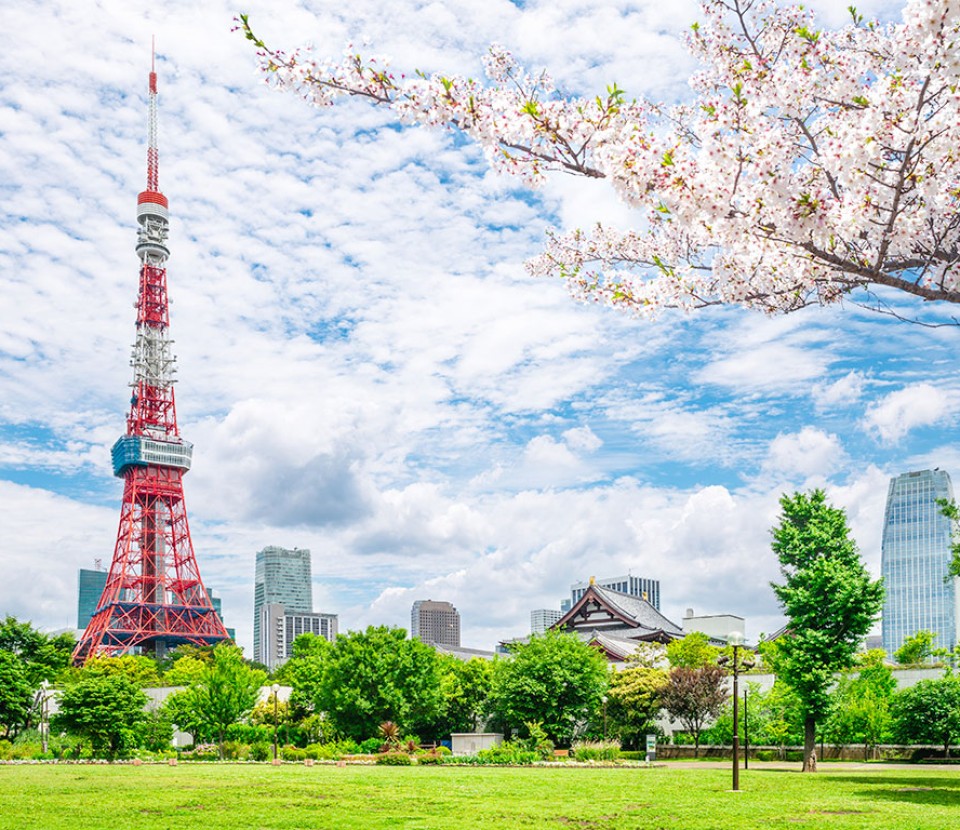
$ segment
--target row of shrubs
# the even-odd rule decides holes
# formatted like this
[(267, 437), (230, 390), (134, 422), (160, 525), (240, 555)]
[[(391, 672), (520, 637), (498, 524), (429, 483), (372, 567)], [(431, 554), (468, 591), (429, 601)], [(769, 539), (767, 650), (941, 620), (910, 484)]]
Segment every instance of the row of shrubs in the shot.
[[(409, 765), (414, 763), (424, 765), (454, 764), (469, 765), (525, 765), (553, 758), (553, 753), (530, 748), (526, 742), (507, 741), (471, 756), (453, 756), (447, 747), (439, 746), (433, 749), (409, 751), (396, 749), (381, 753), (381, 741), (374, 740), (357, 743), (350, 739), (320, 744), (312, 744), (302, 748), (288, 745), (278, 747), (278, 757), (285, 761), (300, 762), (307, 760), (340, 760), (347, 757), (364, 757), (384, 765)], [(247, 744), (235, 741), (226, 741), (221, 751), (217, 744), (201, 744), (186, 750), (179, 751), (172, 749), (155, 752), (136, 750), (131, 753), (131, 758), (159, 761), (176, 758), (186, 761), (212, 762), (221, 760), (265, 762), (273, 758), (272, 743), (258, 742)], [(87, 753), (62, 752), (59, 747), (51, 747), (45, 755), (39, 742), (18, 742), (14, 744), (6, 740), (0, 740), (0, 761), (57, 759), (65, 757), (87, 759)], [(584, 742), (573, 747), (569, 756), (578, 761), (611, 761), (623, 757), (616, 742)]]

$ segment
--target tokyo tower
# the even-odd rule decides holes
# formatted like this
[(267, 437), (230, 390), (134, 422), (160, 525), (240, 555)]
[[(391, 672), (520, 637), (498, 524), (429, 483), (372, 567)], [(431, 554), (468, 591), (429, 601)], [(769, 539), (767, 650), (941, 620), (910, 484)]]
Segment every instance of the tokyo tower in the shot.
[(153, 63), (149, 77), (149, 116), (146, 189), (138, 195), (137, 220), (139, 225), (136, 251), (141, 261), (137, 304), (136, 337), (131, 363), (135, 373), (125, 434), (112, 447), (113, 473), (125, 481), (116, 545), (107, 580), (98, 607), (73, 653), (74, 663), (81, 664), (94, 655), (109, 656), (137, 652), (159, 657), (178, 644), (210, 645), (229, 638), (201, 580), (188, 527), (182, 481), (191, 464), (192, 445), (179, 436), (174, 397), (175, 358), (170, 337), (166, 271), (168, 223), (168, 202), (158, 186), (157, 112), (157, 77)]

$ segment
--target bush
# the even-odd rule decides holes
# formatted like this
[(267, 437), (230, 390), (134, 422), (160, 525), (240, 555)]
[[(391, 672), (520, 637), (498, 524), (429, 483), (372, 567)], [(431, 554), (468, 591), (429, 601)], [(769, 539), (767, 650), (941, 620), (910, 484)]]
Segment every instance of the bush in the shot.
[(438, 747), (431, 750), (420, 750), (415, 756), (418, 764), (433, 765), (438, 765), (444, 762), (445, 754), (450, 755), (449, 749), (445, 753), (441, 750), (447, 749), (444, 747)]
[(226, 732), (226, 738), (229, 740), (250, 745), (258, 743), (263, 743), (272, 744), (273, 734), (273, 730), (272, 726), (257, 725), (244, 723), (235, 723), (228, 726)]
[(614, 761), (620, 757), (620, 743), (615, 741), (582, 741), (574, 744), (572, 748), (572, 754), (577, 761)]
[(0, 741), (0, 760), (12, 760), (13, 756), (13, 746), (9, 740), (4, 739)]
[(215, 744), (198, 744), (191, 750), (184, 752), (181, 756), (184, 760), (203, 761), (215, 761), (220, 759), (219, 747)]
[(368, 738), (360, 743), (357, 747), (357, 752), (360, 754), (374, 754), (380, 751), (382, 740), (378, 738)]
[(223, 758), (233, 760), (246, 760), (250, 755), (251, 748), (250, 745), (236, 741), (226, 741), (223, 746)]
[(255, 743), (250, 746), (249, 758), (254, 761), (268, 761), (272, 756), (272, 748), (270, 744), (261, 741)]
[(407, 766), (413, 763), (411, 757), (404, 752), (388, 752), (379, 754), (374, 761), (378, 765), (403, 766)]
[(535, 750), (526, 749), (522, 744), (506, 741), (499, 745), (478, 752), (476, 757), (480, 764), (528, 765), (543, 760), (541, 753)]
[(333, 741), (325, 743), (316, 743), (308, 745), (305, 749), (306, 757), (318, 760), (338, 760), (346, 755), (356, 754), (360, 751), (360, 747), (351, 739), (339, 741)]
[(527, 722), (525, 725), (528, 731), (528, 737), (520, 742), (523, 749), (537, 753), (540, 760), (547, 760), (552, 758), (555, 746), (553, 741), (547, 735), (540, 722)]
[(290, 745), (285, 746), (281, 747), (279, 753), (281, 758), (286, 761), (303, 761), (308, 757), (305, 749), (298, 748)]

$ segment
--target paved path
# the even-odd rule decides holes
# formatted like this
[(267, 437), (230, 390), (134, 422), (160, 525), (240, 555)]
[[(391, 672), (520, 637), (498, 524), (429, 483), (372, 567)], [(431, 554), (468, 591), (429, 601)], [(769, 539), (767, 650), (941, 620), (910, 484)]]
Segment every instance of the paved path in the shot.
[[(885, 770), (957, 770), (956, 765), (884, 762), (820, 761), (818, 765), (819, 772), (842, 771), (846, 772), (867, 771), (875, 773)], [(712, 761), (678, 761), (672, 760), (658, 761), (656, 765), (662, 765), (670, 768), (701, 769), (732, 769), (732, 759)], [(802, 762), (758, 761), (751, 759), (749, 768), (746, 772), (754, 770), (784, 770), (802, 772)], [(742, 759), (739, 767), (744, 771)]]

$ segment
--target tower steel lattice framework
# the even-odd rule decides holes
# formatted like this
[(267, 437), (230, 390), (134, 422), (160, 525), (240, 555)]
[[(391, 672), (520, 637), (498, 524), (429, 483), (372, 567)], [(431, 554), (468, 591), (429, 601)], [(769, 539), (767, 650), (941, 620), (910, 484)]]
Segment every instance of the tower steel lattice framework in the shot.
[(174, 393), (175, 358), (170, 337), (166, 271), (168, 224), (168, 199), (159, 191), (157, 133), (157, 77), (153, 63), (149, 77), (149, 118), (146, 189), (138, 195), (137, 220), (139, 225), (136, 250), (141, 262), (137, 305), (136, 336), (131, 363), (135, 372), (125, 433), (112, 447), (113, 473), (125, 481), (116, 546), (105, 586), (97, 609), (73, 653), (74, 663), (82, 664), (93, 655), (113, 656), (136, 651), (162, 656), (168, 649), (182, 643), (209, 645), (229, 638), (201, 580), (188, 525), (182, 481), (191, 464), (192, 444), (182, 439), (177, 426)]

